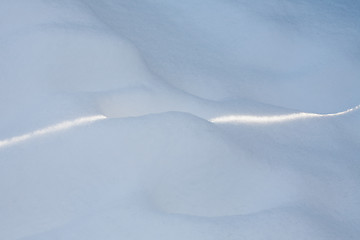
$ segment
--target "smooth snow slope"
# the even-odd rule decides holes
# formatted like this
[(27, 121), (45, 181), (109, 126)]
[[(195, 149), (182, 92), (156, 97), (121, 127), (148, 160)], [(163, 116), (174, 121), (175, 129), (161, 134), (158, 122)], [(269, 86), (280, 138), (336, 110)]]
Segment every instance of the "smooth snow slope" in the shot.
[(1, 0), (0, 8), (0, 239), (12, 240), (73, 239), (217, 239), (272, 239), (276, 240), (301, 239), (358, 239), (360, 232), (360, 112), (359, 28), (360, 5), (355, 1), (259, 0), (252, 1), (210, 0), (205, 1), (93, 0)]

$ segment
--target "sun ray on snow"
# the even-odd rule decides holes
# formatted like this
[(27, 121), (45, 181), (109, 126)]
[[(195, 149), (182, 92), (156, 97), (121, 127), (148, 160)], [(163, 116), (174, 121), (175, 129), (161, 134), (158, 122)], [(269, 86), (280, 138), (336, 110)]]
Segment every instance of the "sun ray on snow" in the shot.
[(266, 124), (286, 122), (291, 121), (303, 119), (318, 118), (330, 117), (344, 115), (354, 111), (360, 109), (360, 105), (341, 112), (328, 114), (305, 113), (305, 112), (287, 114), (277, 115), (268, 115), (263, 116), (249, 115), (232, 115), (222, 116), (210, 119), (209, 121), (215, 123), (223, 123), (246, 124)]
[(100, 120), (105, 119), (106, 117), (102, 115), (96, 115), (94, 116), (90, 116), (77, 118), (73, 120), (70, 120), (66, 121), (53, 125), (28, 133), (24, 134), (20, 136), (17, 136), (0, 141), (0, 148), (8, 147), (9, 146), (20, 143), (33, 138), (53, 133), (65, 130), (74, 127), (94, 122)]
[[(258, 116), (254, 115), (232, 115), (222, 116), (210, 119), (210, 122), (222, 124), (223, 123), (246, 124), (265, 124), (278, 123), (292, 121), (301, 119), (316, 118), (330, 117), (342, 115), (352, 112), (356, 110), (360, 109), (360, 105), (342, 112), (329, 114), (325, 114), (307, 113), (303, 112), (280, 115)], [(108, 118), (103, 115), (96, 115), (90, 116), (77, 118), (73, 120), (66, 121), (27, 133), (22, 135), (13, 137), (6, 139), (0, 141), (0, 149), (13, 145), (41, 136), (53, 133), (58, 132), (78, 126), (91, 123), (97, 121), (102, 120)]]

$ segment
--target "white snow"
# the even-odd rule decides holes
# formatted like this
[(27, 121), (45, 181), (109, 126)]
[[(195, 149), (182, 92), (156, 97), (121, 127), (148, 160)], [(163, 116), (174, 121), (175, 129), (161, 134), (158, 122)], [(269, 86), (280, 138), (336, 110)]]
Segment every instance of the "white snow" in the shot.
[(359, 40), (360, 6), (357, 1), (239, 0), (176, 1), (160, 0), (1, 0), (0, 8), (0, 240), (97, 239), (210, 239), (343, 240), (358, 239), (360, 232), (360, 80), (360, 63)]
[(102, 115), (97, 115), (95, 116), (83, 117), (75, 119), (70, 121), (66, 121), (59, 123), (55, 125), (49, 126), (20, 136), (16, 136), (9, 139), (7, 139), (0, 141), (0, 148), (6, 147), (9, 146), (20, 143), (24, 141), (29, 140), (36, 137), (61, 131), (77, 126), (78, 126), (96, 121), (103, 119), (107, 118), (106, 117)]
[(211, 122), (218, 123), (260, 123), (264, 124), (271, 123), (278, 123), (297, 120), (302, 119), (315, 118), (326, 117), (330, 117), (343, 115), (354, 111), (359, 109), (360, 105), (357, 106), (341, 112), (335, 113), (326, 114), (304, 113), (305, 112), (288, 114), (278, 115), (261, 116), (247, 115), (236, 115), (222, 116), (211, 119), (210, 120)]

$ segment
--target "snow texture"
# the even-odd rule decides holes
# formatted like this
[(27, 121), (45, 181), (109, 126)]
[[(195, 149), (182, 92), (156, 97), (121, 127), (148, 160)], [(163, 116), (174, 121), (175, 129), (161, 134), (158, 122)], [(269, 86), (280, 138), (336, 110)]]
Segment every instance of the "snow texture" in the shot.
[(360, 3), (354, 0), (252, 0), (202, 0), (196, 1), (138, 0), (1, 0), (0, 8), (0, 240), (46, 240), (50, 239), (73, 240), (125, 239), (252, 240), (357, 240), (360, 233), (360, 48)]

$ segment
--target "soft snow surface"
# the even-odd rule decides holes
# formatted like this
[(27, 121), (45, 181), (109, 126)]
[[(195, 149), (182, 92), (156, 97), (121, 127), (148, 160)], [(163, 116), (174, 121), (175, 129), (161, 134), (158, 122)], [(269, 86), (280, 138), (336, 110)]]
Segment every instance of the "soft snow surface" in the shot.
[(0, 0), (0, 240), (7, 240), (146, 240), (150, 239), (189, 240), (338, 240), (360, 239), (360, 3), (356, 0), (140, 0)]

